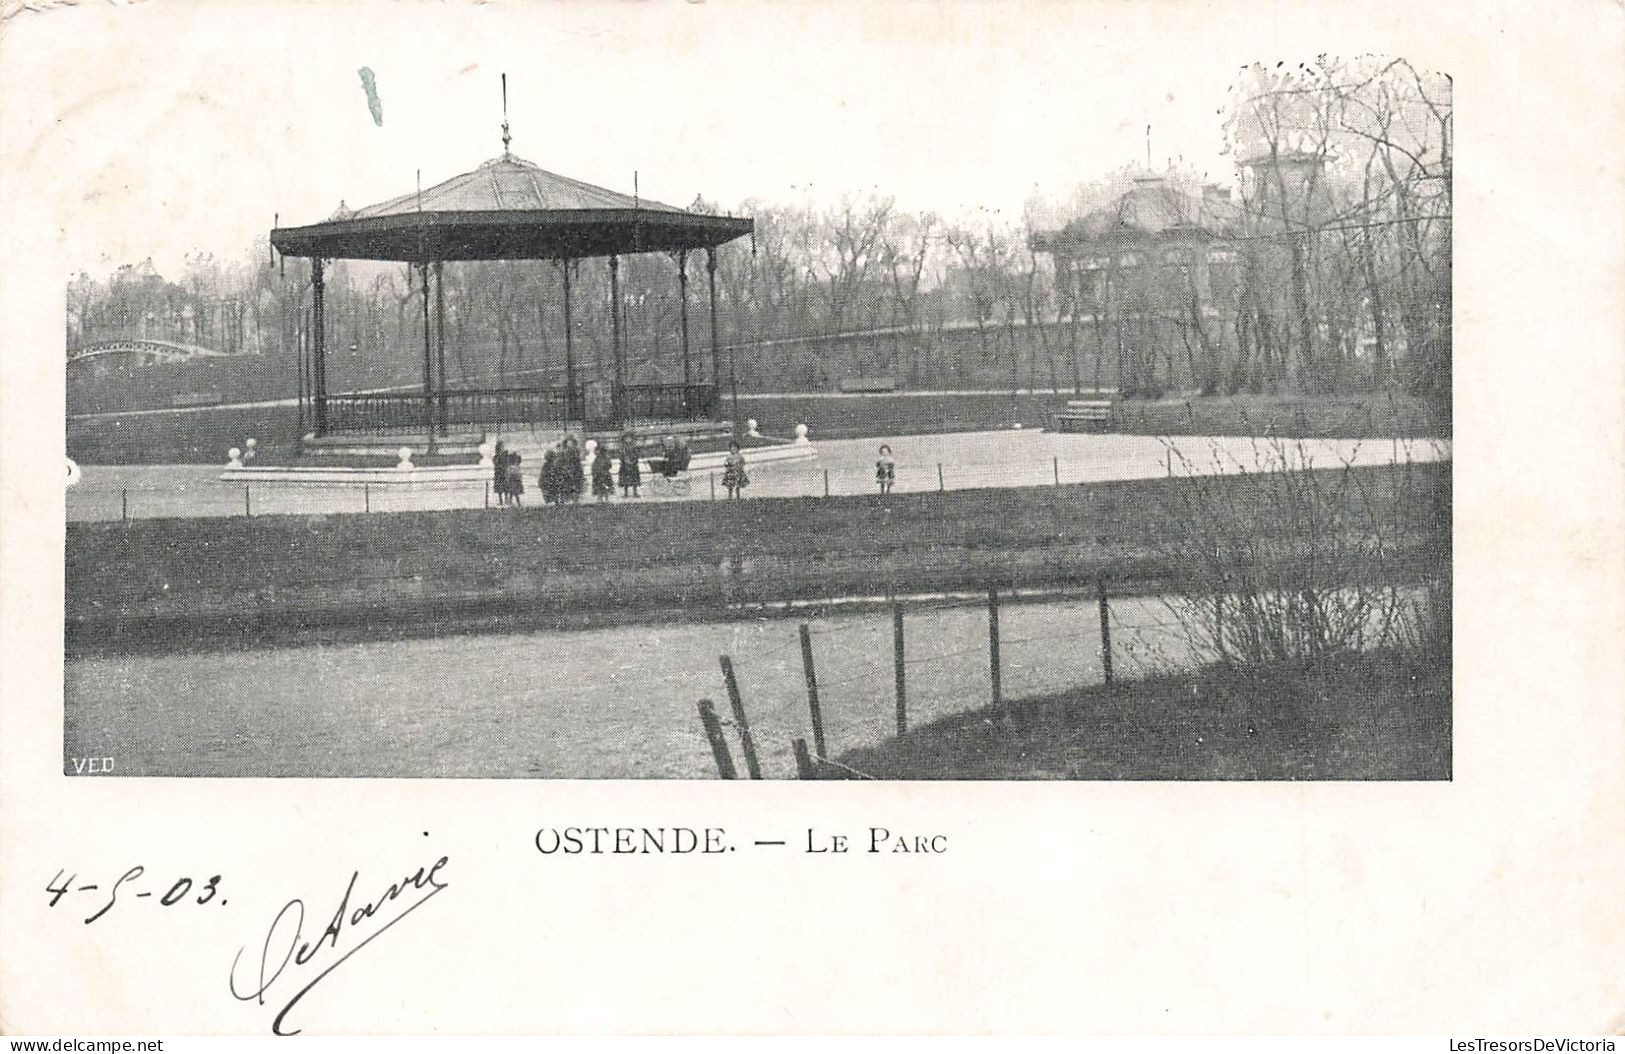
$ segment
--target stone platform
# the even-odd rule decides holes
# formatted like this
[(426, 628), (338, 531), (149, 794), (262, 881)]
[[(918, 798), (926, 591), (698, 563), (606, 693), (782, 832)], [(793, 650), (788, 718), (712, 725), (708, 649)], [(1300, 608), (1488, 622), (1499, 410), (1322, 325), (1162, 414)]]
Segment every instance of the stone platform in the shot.
[[(467, 464), (419, 466), (406, 457), (393, 466), (347, 466), (340, 464), (319, 464), (288, 466), (263, 466), (233, 462), (221, 472), (220, 481), (272, 485), (373, 485), (435, 487), (451, 484), (478, 483), (490, 479), (493, 469), (489, 455), (495, 445), (491, 443)], [(818, 449), (808, 441), (749, 448), (748, 463), (754, 465), (816, 459)], [(510, 448), (522, 455), (522, 472), (539, 472), (545, 444), (528, 437), (509, 443)], [(727, 457), (725, 450), (691, 455), (689, 472), (703, 472), (721, 470)], [(646, 475), (652, 471), (646, 458), (639, 463)], [(589, 467), (596, 454), (584, 459)], [(620, 468), (617, 458), (613, 470)]]

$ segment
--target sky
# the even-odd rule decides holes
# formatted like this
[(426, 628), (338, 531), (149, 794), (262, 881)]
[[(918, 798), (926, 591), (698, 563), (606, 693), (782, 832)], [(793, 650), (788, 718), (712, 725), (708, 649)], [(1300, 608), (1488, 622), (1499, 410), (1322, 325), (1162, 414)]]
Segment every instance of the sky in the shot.
[[(1147, 124), (1157, 165), (1175, 158), (1219, 181), (1233, 180), (1218, 113), (1240, 65), (1274, 56), (1269, 39), (1215, 8), (1199, 19), (1168, 16), (1190, 8), (1154, 3), (895, 4), (607, 3), (505, 5), (158, 2), (111, 11), (58, 10), (39, 23), (48, 46), (8, 47), (3, 60), (34, 69), (38, 105), (0, 108), (0, 140), (78, 181), (62, 190), (59, 220), (69, 266), (98, 275), (150, 255), (164, 274), (177, 274), (188, 252), (241, 258), (270, 227), (323, 220), (343, 201), (355, 208), (434, 184), (501, 153), (501, 73), (507, 72), (513, 153), (552, 171), (630, 193), (635, 171), (644, 197), (685, 206), (698, 195), (730, 210), (750, 199), (829, 206), (847, 195), (888, 194), (904, 209), (961, 217), (991, 214), (1016, 221), (1034, 189), (1056, 197), (1146, 154)], [(383, 117), (375, 125), (359, 73), (372, 70)]]

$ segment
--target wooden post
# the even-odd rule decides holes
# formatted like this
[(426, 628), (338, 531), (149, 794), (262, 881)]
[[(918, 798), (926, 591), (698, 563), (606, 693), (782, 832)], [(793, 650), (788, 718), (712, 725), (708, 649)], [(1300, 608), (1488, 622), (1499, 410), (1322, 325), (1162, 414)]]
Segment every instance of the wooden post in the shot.
[(1172, 471), (1171, 458), (1172, 454), (1171, 449), (1165, 452), (1166, 470), (1168, 477), (1172, 478)]
[(708, 473), (708, 477), (710, 484), (710, 498), (715, 501), (716, 498), (716, 482), (714, 473)]
[(829, 469), (823, 469), (823, 483), (824, 497), (827, 498), (830, 496), (829, 473)]
[(484, 508), (489, 509), (490, 487), (491, 485), (489, 480), (486, 480), (484, 484)]
[(894, 601), (893, 611), (896, 724), (898, 736), (907, 732), (906, 698), (906, 678), (904, 640), (904, 614), (901, 602)]
[(820, 759), (827, 757), (827, 750), (820, 707), (811, 641), (810, 628), (806, 623), (801, 623), (799, 629), (800, 639), (810, 716), (816, 752)]
[(251, 517), (252, 515), (250, 490), (251, 488), (249, 484), (245, 484), (245, 517)]
[(1109, 614), (1109, 602), (1103, 580), (1098, 584), (1099, 594), (1098, 599), (1104, 681), (1108, 685), (1113, 684), (1113, 666)]
[(364, 483), (364, 512), (370, 512), (370, 484)]
[(753, 739), (730, 657), (724, 655), (719, 657), (720, 664), (729, 696), (731, 708), (739, 733), (747, 770), (751, 779), (762, 779), (761, 773)]
[(799, 779), (807, 780), (816, 778), (816, 768), (809, 753), (805, 739), (801, 738), (795, 738), (792, 743), (797, 767), (797, 775)]
[(1055, 486), (1060, 487), (1059, 462), (1058, 455), (1054, 457), (1054, 478)]
[(1002, 706), (1001, 668), (999, 648), (1000, 643), (998, 595), (995, 586), (988, 589), (988, 614), (991, 703), (996, 708)]
[(945, 491), (945, 487), (942, 462), (937, 462), (937, 472), (939, 479), (939, 492)]
[(724, 779), (736, 779), (737, 775), (727, 743), (722, 732), (721, 723), (710, 700), (706, 699), (698, 702), (698, 712), (711, 747), (720, 777)]
[(121, 488), (121, 518), (124, 523), (128, 523), (129, 519), (128, 508), (128, 493), (127, 488)]

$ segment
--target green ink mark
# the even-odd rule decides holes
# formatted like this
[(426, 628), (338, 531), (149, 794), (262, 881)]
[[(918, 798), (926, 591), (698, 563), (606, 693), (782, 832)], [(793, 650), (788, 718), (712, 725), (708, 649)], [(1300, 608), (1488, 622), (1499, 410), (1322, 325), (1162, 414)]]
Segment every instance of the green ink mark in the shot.
[(375, 76), (370, 67), (363, 66), (358, 71), (362, 85), (367, 97), (368, 106), (376, 126), (382, 126), (382, 111), (381, 102), (377, 94)]

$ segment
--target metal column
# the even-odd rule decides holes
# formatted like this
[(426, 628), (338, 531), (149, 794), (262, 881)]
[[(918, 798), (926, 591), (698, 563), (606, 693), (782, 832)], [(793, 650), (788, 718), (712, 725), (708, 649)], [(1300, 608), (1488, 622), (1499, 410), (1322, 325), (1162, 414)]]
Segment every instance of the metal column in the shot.
[(436, 346), (439, 429), (441, 436), (449, 435), (446, 394), (446, 366), (444, 350), (445, 338), (445, 306), (443, 288), (443, 261), (436, 261), (434, 266), (436, 301)]
[(566, 370), (565, 425), (567, 431), (574, 418), (576, 390), (575, 370), (573, 356), (573, 323), (571, 301), (571, 270), (573, 261), (565, 258), (562, 262), (563, 274), (563, 298)]
[(616, 423), (619, 427), (625, 424), (626, 411), (624, 404), (624, 376), (621, 319), (621, 300), (618, 275), (619, 269), (618, 255), (609, 257), (609, 266), (611, 282), (612, 342), (614, 377), (614, 388), (612, 398)]
[(688, 420), (690, 416), (689, 395), (689, 388), (692, 382), (691, 369), (687, 291), (688, 277), (686, 271), (686, 262), (688, 251), (686, 247), (678, 252), (678, 271), (680, 294), (681, 342), (683, 373), (683, 390), (681, 403), (684, 419)]
[(708, 277), (712, 364), (712, 381), (715, 398), (720, 399), (720, 371), (715, 248), (706, 247), (706, 268)]
[(319, 437), (327, 434), (325, 329), (324, 261), (318, 257), (312, 260), (314, 378), (314, 433)]

